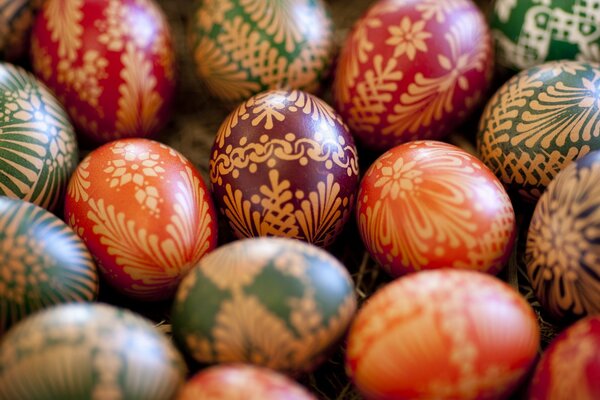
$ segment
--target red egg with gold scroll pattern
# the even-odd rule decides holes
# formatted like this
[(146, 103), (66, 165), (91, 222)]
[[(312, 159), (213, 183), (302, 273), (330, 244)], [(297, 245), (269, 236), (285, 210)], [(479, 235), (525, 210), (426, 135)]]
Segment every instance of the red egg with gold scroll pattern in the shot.
[(334, 89), (337, 110), (348, 124), (358, 141), (370, 148), (383, 151), (403, 142), (419, 139), (437, 139), (446, 135), (476, 108), (490, 81), (493, 69), (493, 57), (490, 32), (486, 22), (478, 7), (470, 0), (380, 0), (372, 6), (355, 25), (342, 50), (335, 76)]
[(419, 272), (397, 279), (375, 293), (360, 310), (350, 329), (346, 357), (346, 368), (358, 389), (369, 400), (392, 400), (421, 398), (434, 399), (506, 399), (523, 380), (535, 361), (540, 337), (539, 328), (535, 314), (525, 299), (505, 283), (490, 275), (472, 271), (445, 269)]
[(168, 23), (161, 9), (151, 0), (47, 0), (36, 19), (33, 30), (31, 54), (34, 71), (55, 93), (65, 106), (80, 133), (97, 143), (128, 137), (147, 137), (157, 132), (167, 121), (175, 85), (175, 62)]
[(503, 268), (514, 246), (515, 232), (515, 215), (510, 199), (499, 181), (481, 161), (458, 147), (437, 141), (416, 141), (397, 146), (382, 155), (367, 171), (360, 185), (357, 204), (357, 216), (360, 234), (371, 256), (391, 275), (398, 276), (415, 271), (448, 267), (462, 269), (469, 269), (495, 274)]
[(184, 385), (176, 400), (230, 400), (234, 399), (247, 400), (316, 400), (316, 398), (300, 385), (284, 375), (267, 368), (243, 364), (217, 365), (206, 369), (195, 375)]
[(544, 400), (548, 399), (557, 400), (595, 400), (600, 398), (600, 316), (593, 316), (582, 319), (568, 328), (553, 340), (542, 356), (537, 366), (529, 388), (529, 400)]
[(99, 268), (106, 281), (122, 293), (141, 300), (162, 300), (172, 296), (181, 278), (199, 261), (201, 257), (216, 246), (217, 236), (217, 221), (212, 201), (200, 174), (191, 163), (175, 150), (163, 144), (146, 139), (135, 138), (117, 140), (104, 145), (93, 151), (80, 163), (69, 183), (65, 205), (65, 219), (85, 243), (96, 260)]

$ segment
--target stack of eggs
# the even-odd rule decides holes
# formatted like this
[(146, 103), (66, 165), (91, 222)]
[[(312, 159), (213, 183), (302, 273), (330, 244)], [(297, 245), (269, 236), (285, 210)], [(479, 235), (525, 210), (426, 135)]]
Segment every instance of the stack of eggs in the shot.
[[(471, 0), (374, 0), (341, 44), (337, 42), (332, 18), (323, 0), (202, 0), (190, 20), (188, 57), (198, 83), (229, 112), (213, 135), (212, 147), (195, 166), (189, 149), (176, 150), (165, 135), (172, 113), (178, 70), (172, 31), (160, 5), (151, 0), (0, 0), (0, 57), (0, 224), (0, 399), (313, 399), (317, 396), (297, 382), (341, 349), (348, 378), (365, 399), (500, 399), (513, 397), (594, 399), (600, 397), (600, 250), (600, 194), (595, 183), (600, 167), (600, 71), (600, 3), (580, 0), (483, 2), (490, 18)], [(359, 287), (365, 271), (354, 271), (338, 249), (363, 243), (366, 252), (385, 275), (367, 294)], [(133, 310), (167, 306), (173, 341)], [(539, 358), (540, 320), (565, 328)], [(467, 135), (474, 119), (480, 123), (462, 148), (446, 142), (458, 129)], [(513, 287), (516, 265), (520, 262), (529, 280)], [(29, 49), (31, 73), (11, 62), (21, 62)], [(527, 299), (518, 290), (529, 286), (535, 295)]]

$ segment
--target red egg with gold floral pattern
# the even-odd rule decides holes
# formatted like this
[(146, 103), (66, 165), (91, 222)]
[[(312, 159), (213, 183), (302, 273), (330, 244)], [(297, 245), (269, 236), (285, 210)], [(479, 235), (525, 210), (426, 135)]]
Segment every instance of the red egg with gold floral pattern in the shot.
[(529, 304), (517, 291), (493, 276), (472, 271), (444, 269), (420, 272), (399, 278), (376, 292), (360, 310), (349, 331), (346, 358), (347, 371), (361, 393), (369, 400), (422, 399), (507, 399), (523, 380), (536, 360), (540, 334), (536, 316)]
[(420, 139), (437, 139), (446, 135), (476, 108), (488, 87), (493, 69), (493, 58), (490, 32), (484, 17), (472, 0), (380, 0), (373, 5), (355, 25), (342, 50), (337, 68), (334, 85), (336, 108), (353, 132), (358, 141), (367, 147), (382, 151), (404, 142)]
[(102, 146), (91, 152), (78, 166), (68, 185), (65, 206), (65, 218), (68, 223), (83, 240), (94, 257), (102, 275), (109, 284), (128, 296), (142, 300), (161, 300), (171, 297), (181, 279), (206, 253), (215, 248), (217, 239), (217, 220), (212, 200), (200, 174), (191, 163), (175, 150), (163, 144), (143, 138), (117, 140)]
[(444, 268), (470, 269), (495, 274), (503, 268), (514, 246), (515, 232), (515, 215), (510, 199), (498, 179), (480, 160), (456, 146), (436, 141), (416, 141), (400, 145), (388, 151), (373, 163), (361, 181), (357, 203), (357, 217), (361, 236), (372, 257), (393, 277), (420, 270)]
[(161, 9), (151, 0), (47, 0), (36, 20), (33, 27), (31, 51), (33, 70), (55, 93), (65, 106), (80, 133), (97, 144), (120, 138), (133, 137), (147, 137), (156, 133), (169, 119), (171, 101), (175, 86), (175, 60), (168, 23)]

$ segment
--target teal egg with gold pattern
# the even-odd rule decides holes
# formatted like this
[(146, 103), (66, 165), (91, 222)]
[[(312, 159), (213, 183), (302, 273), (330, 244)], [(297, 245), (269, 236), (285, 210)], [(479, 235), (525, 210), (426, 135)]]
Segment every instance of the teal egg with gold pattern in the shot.
[(83, 242), (76, 233), (61, 220), (45, 209), (24, 201), (0, 196), (0, 335), (16, 322), (37, 311), (59, 303), (76, 302), (90, 302), (96, 299), (98, 292), (98, 274), (91, 255)]
[(527, 201), (536, 202), (551, 180), (570, 163), (591, 151), (600, 149), (600, 64), (572, 61), (556, 61), (529, 68), (514, 76), (503, 85), (488, 102), (480, 119), (477, 143), (479, 157), (497, 176), (510, 192), (517, 192)]
[(135, 400), (172, 400), (183, 383), (186, 369), (181, 356), (168, 338), (153, 326), (151, 322), (129, 311), (104, 304), (85, 304), (80, 303), (55, 306), (38, 313), (14, 326), (0, 341), (0, 399), (55, 400), (110, 399)]
[(0, 195), (25, 200), (50, 210), (55, 210), (65, 192), (68, 181), (78, 162), (78, 149), (74, 130), (64, 109), (51, 92), (31, 74), (20, 68), (8, 63), (0, 63)]
[(197, 74), (213, 96), (227, 102), (236, 103), (247, 99), (260, 92), (272, 89), (299, 89), (313, 93), (319, 89), (320, 83), (329, 71), (334, 56), (333, 25), (323, 0), (283, 0), (273, 1), (251, 0), (203, 0), (196, 12), (191, 27), (190, 42)]
[(496, 47), (496, 57), (499, 65), (514, 70), (521, 70), (550, 61), (563, 59), (600, 62), (600, 2), (595, 0), (495, 0), (491, 16), (490, 24)]
[(210, 364), (217, 363), (244, 362), (266, 367), (292, 375), (311, 370), (327, 357), (346, 331), (356, 309), (356, 302), (353, 283), (347, 270), (331, 255), (318, 247), (296, 240), (284, 238), (251, 238), (231, 243), (221, 247), (204, 257), (183, 280), (176, 295), (171, 316), (174, 336), (181, 348), (197, 361)]

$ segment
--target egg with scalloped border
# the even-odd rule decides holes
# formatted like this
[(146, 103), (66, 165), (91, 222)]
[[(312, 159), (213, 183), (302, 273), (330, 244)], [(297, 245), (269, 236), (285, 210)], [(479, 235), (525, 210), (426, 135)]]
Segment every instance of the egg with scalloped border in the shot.
[(36, 311), (59, 303), (95, 301), (98, 293), (98, 274), (91, 255), (79, 237), (61, 220), (46, 210), (31, 203), (6, 197), (0, 195), (0, 337), (11, 325)]
[(238, 241), (222, 246), (203, 258), (183, 280), (176, 295), (171, 316), (174, 337), (179, 345), (195, 360), (204, 363), (220, 363), (243, 362), (266, 367), (286, 373), (295, 374), (311, 370), (323, 361), (342, 337), (354, 315), (356, 304), (353, 281), (344, 266), (325, 250), (300, 241), (284, 238), (253, 238)]
[(286, 376), (269, 369), (245, 364), (232, 364), (230, 365), (221, 365), (207, 368), (194, 375), (182, 388), (176, 400), (200, 400), (204, 399), (221, 400), (241, 399), (248, 400), (316, 400), (316, 398), (300, 385)]
[(495, 274), (504, 267), (512, 251), (516, 235), (515, 216), (510, 199), (499, 181), (485, 165), (474, 156), (455, 146), (437, 141), (416, 141), (400, 145), (386, 152), (372, 164), (360, 183), (356, 213), (360, 234), (370, 254), (386, 271), (395, 277), (408, 273), (426, 269), (447, 268), (469, 269)]
[(202, 177), (193, 164), (171, 147), (148, 139), (132, 138), (113, 141), (94, 150), (79, 164), (69, 183), (65, 206), (65, 219), (83, 240), (94, 257), (105, 281), (124, 294), (142, 300), (162, 300), (172, 297), (182, 277), (208, 252), (215, 248), (217, 240), (217, 222), (213, 204)]
[(0, 195), (25, 200), (50, 210), (54, 210), (62, 200), (68, 181), (78, 162), (78, 147), (74, 130), (63, 107), (49, 90), (31, 74), (21, 68), (8, 63), (0, 63)]
[(488, 88), (493, 73), (493, 52), (490, 32), (485, 18), (472, 0), (379, 0), (356, 22), (341, 51), (333, 85), (336, 109), (349, 126), (359, 143), (374, 150), (384, 151), (404, 142), (421, 139), (439, 139), (448, 134), (474, 111)]
[(57, 399), (117, 399), (172, 400), (184, 380), (186, 368), (181, 356), (170, 341), (154, 327), (152, 322), (127, 310), (103, 304), (70, 304), (56, 306), (40, 312), (15, 325), (0, 341), (0, 398), (40, 400)]
[(572, 61), (556, 61), (530, 68), (518, 74), (502, 85), (488, 102), (481, 117), (477, 139), (478, 155), (498, 177), (510, 192), (517, 192), (525, 201), (536, 202), (552, 179), (570, 163), (591, 151), (600, 149), (600, 138), (596, 132), (600, 129), (600, 64)]
[(548, 313), (559, 322), (565, 322), (580, 318), (589, 314), (600, 314), (600, 251), (597, 246), (600, 227), (600, 187), (598, 183), (600, 179), (600, 152), (594, 151), (572, 163), (563, 170), (552, 180), (536, 205), (528, 230), (525, 257), (528, 276), (537, 298)]
[(560, 399), (595, 400), (600, 398), (600, 316), (590, 316), (579, 321), (565, 330), (553, 340), (543, 354), (537, 366), (530, 385), (528, 400)]
[(321, 81), (329, 71), (335, 51), (332, 21), (322, 0), (251, 1), (243, 0), (204, 0), (197, 9), (192, 24), (190, 41), (197, 74), (213, 96), (235, 104), (263, 91), (282, 88), (297, 89), (314, 92), (320, 88)]
[(29, 47), (29, 38), (35, 14), (41, 6), (42, 0), (0, 0), (0, 59), (7, 61), (15, 61), (19, 60), (26, 54)]
[(339, 116), (328, 104), (316, 97), (301, 91), (273, 90), (254, 96), (234, 110), (221, 125), (212, 148), (209, 162), (211, 186), (216, 205), (237, 237), (275, 236), (299, 239), (320, 246), (326, 246), (332, 243), (340, 233), (351, 214), (358, 184), (358, 170), (357, 151), (348, 129)]
[(360, 310), (350, 329), (347, 342), (346, 363), (347, 371), (361, 393), (369, 400), (429, 398), (452, 399), (507, 399), (526, 376), (536, 359), (540, 336), (537, 318), (530, 305), (517, 291), (493, 276), (472, 271), (446, 269), (419, 272), (397, 279), (375, 292)]
[(104, 143), (118, 138), (137, 137), (148, 137), (158, 132), (169, 119), (172, 99), (175, 88), (175, 58), (169, 25), (161, 8), (152, 0), (46, 0), (34, 23), (32, 35), (31, 55), (33, 70), (55, 93), (65, 106), (76, 126), (78, 133), (93, 143)]

